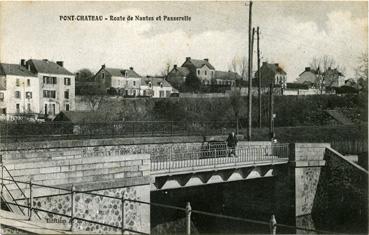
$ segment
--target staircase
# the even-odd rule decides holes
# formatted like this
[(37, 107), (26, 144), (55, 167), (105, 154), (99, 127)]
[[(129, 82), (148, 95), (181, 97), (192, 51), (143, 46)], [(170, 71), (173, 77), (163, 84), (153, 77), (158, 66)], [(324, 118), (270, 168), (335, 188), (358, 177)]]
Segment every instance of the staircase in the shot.
[(338, 122), (343, 125), (353, 125), (354, 123), (349, 119), (341, 112), (337, 110), (326, 110), (327, 113), (334, 119)]
[(21, 215), (10, 211), (0, 210), (0, 234), (73, 234), (68, 231), (67, 232), (68, 228), (62, 225), (58, 224), (46, 223), (40, 220), (34, 219), (30, 221), (27, 216)]

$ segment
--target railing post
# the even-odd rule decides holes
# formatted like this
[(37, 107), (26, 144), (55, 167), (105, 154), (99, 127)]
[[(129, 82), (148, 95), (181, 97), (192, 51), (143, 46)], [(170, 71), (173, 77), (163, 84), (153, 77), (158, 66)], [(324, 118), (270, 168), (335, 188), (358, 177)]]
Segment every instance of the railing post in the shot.
[(75, 208), (74, 202), (75, 194), (75, 187), (76, 186), (72, 185), (71, 190), (71, 217), (70, 222), (71, 224), (70, 229), (73, 233), (74, 225), (74, 214), (75, 210), (74, 212)]
[(29, 186), (29, 220), (31, 220), (32, 216), (33, 199), (32, 187), (32, 183), (30, 179)]
[(133, 120), (132, 125), (132, 136), (135, 136), (135, 123)]
[(191, 202), (187, 202), (186, 209), (186, 235), (190, 235), (191, 233), (191, 213), (192, 209), (190, 203)]
[(276, 225), (277, 223), (275, 217), (275, 216), (273, 213), (269, 222), (270, 224), (270, 231), (271, 235), (276, 235), (276, 231), (277, 227)]
[(173, 121), (171, 121), (171, 136), (173, 136)]
[[(169, 160), (169, 167), (168, 168), (170, 169), (168, 169), (170, 173), (172, 162), (172, 153), (170, 149)], [(171, 146), (171, 148), (172, 148), (172, 147)]]
[(125, 218), (124, 205), (125, 201), (124, 196), (124, 192), (122, 193), (121, 204), (121, 209), (122, 213), (120, 214), (122, 214), (121, 223), (121, 233), (124, 234), (125, 228)]

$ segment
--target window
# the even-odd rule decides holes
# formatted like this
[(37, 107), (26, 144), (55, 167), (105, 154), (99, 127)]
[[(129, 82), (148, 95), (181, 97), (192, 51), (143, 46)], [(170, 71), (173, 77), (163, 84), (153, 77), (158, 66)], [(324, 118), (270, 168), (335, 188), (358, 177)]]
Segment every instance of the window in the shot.
[(197, 70), (197, 75), (200, 75), (200, 70)]
[(69, 99), (69, 91), (67, 90), (68, 91), (64, 91), (64, 97), (65, 99)]
[(0, 92), (0, 101), (4, 101), (4, 93)]
[(163, 83), (161, 81), (160, 85), (160, 88), (163, 88)]
[(70, 105), (68, 104), (66, 104), (65, 109), (66, 111), (70, 111)]
[(56, 91), (48, 90), (44, 90), (43, 93), (43, 97), (46, 98), (56, 98)]
[(16, 79), (16, 86), (19, 87), (20, 85), (20, 80), (18, 79)]
[(105, 74), (106, 73), (102, 72), (102, 79), (105, 79)]
[(136, 86), (136, 81), (133, 81), (133, 86)]
[(20, 91), (15, 91), (15, 98), (21, 98), (21, 94)]
[(20, 111), (20, 104), (16, 104), (16, 112), (19, 113)]
[(206, 70), (204, 71), (205, 75), (207, 75), (207, 71)]
[(30, 87), (31, 86), (31, 82), (30, 79), (27, 79), (27, 86)]
[(6, 115), (6, 108), (2, 108), (1, 110), (0, 108), (0, 114), (2, 114)]
[(27, 111), (30, 112), (31, 112), (31, 104), (29, 102), (27, 105)]
[(64, 85), (71, 85), (71, 79), (69, 78), (64, 78)]
[(44, 76), (43, 79), (43, 83), (46, 84), (57, 84), (57, 79), (56, 77), (52, 77)]
[(26, 97), (27, 99), (31, 99), (32, 97), (32, 92), (26, 92)]
[(150, 82), (148, 84), (150, 89), (152, 87), (152, 83)]

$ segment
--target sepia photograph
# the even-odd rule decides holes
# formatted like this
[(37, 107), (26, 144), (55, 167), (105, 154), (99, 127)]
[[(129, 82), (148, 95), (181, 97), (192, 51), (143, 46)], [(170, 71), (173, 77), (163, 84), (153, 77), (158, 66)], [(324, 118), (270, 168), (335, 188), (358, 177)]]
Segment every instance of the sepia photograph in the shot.
[(229, 234), (368, 234), (368, 1), (260, 1), (139, 1), (0, 1), (0, 234), (176, 234), (180, 235)]

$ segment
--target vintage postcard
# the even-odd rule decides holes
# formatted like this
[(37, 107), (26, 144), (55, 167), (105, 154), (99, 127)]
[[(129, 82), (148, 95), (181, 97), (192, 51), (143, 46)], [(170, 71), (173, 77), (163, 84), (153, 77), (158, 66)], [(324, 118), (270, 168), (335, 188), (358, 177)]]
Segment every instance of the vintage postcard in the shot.
[(282, 234), (321, 233), (368, 234), (368, 1), (263, 1), (0, 1), (0, 234), (9, 234)]

